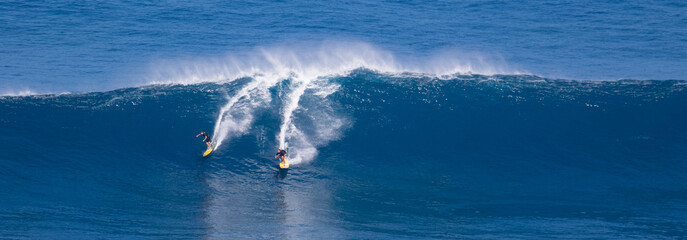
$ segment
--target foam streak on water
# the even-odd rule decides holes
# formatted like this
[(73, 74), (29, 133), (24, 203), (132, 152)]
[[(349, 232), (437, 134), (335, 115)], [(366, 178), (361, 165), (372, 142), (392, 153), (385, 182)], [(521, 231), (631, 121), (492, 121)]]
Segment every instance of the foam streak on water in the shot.
[[(244, 135), (250, 127), (256, 106), (270, 104), (269, 89), (282, 82), (288, 82), (286, 98), (281, 107), (282, 116), (277, 140), (281, 150), (290, 147), (290, 157), (294, 164), (313, 158), (317, 152), (314, 146), (322, 143), (311, 143), (308, 136), (293, 123), (293, 113), (298, 110), (300, 97), (309, 89), (313, 87), (318, 95), (332, 90), (332, 84), (315, 84), (316, 81), (325, 82), (332, 76), (343, 75), (355, 69), (364, 67), (386, 72), (400, 72), (391, 55), (364, 43), (328, 43), (316, 48), (295, 50), (290, 48), (280, 47), (259, 50), (257, 55), (243, 55), (242, 61), (232, 56), (224, 63), (179, 63), (184, 67), (170, 67), (171, 71), (157, 73), (152, 83), (196, 84), (203, 82), (223, 82), (232, 81), (244, 77), (249, 77), (254, 79), (233, 96), (227, 96), (227, 103), (220, 109), (214, 129), (213, 138), (217, 148), (230, 138)], [(328, 127), (321, 131), (332, 132)], [(289, 147), (288, 140), (294, 141)]]
[(293, 113), (298, 107), (298, 103), (301, 97), (304, 93), (307, 87), (307, 84), (301, 81), (295, 83), (294, 89), (291, 92), (287, 97), (282, 113), (283, 118), (278, 137), (278, 140), (280, 149), (284, 149), (288, 148), (288, 143), (287, 145), (286, 138), (287, 132), (292, 135), (299, 130), (296, 127), (292, 122), (292, 117)]
[(277, 82), (275, 81), (268, 81), (264, 78), (260, 77), (247, 84), (235, 95), (231, 97), (227, 96), (228, 102), (221, 108), (215, 123), (212, 142), (216, 143), (215, 150), (229, 137), (237, 137), (247, 132), (253, 119), (253, 112), (255, 108), (262, 104), (268, 104), (271, 100), (267, 91), (270, 86)]

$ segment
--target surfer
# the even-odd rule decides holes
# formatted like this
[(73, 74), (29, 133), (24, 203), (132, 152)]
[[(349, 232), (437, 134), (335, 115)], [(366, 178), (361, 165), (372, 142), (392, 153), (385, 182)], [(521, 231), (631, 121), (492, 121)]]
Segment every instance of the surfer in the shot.
[(281, 163), (285, 163), (285, 157), (287, 152), (285, 150), (279, 149), (278, 148), (278, 152), (275, 154), (275, 158), (279, 158), (281, 161)]
[(196, 138), (200, 136), (204, 136), (205, 138), (202, 140), (207, 144), (208, 148), (212, 148), (210, 135), (202, 131), (196, 136)]

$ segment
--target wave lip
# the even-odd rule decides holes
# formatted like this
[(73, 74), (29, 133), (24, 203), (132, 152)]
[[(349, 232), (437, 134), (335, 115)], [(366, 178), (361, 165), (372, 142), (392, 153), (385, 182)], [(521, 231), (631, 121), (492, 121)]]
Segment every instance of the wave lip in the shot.
[[(366, 69), (380, 73), (392, 75), (413, 74), (449, 79), (456, 74), (479, 74), (484, 75), (507, 74), (519, 74), (524, 73), (508, 65), (504, 59), (473, 52), (464, 52), (457, 50), (446, 50), (423, 57), (399, 57), (389, 51), (361, 41), (325, 41), (320, 43), (310, 44), (278, 45), (254, 48), (246, 51), (231, 53), (223, 57), (176, 59), (163, 60), (150, 63), (149, 70), (134, 87), (164, 84), (173, 84), (188, 85), (206, 83), (224, 83), (246, 78), (278, 79), (283, 80), (295, 77), (299, 79), (315, 79), (321, 77), (344, 76), (357, 69)], [(55, 94), (51, 91), (39, 93), (29, 90), (9, 91), (0, 96), (25, 96), (47, 94)]]
[[(255, 108), (272, 103), (269, 89), (279, 85), (288, 85), (281, 108), (281, 124), (276, 138), (281, 149), (290, 148), (289, 154), (294, 164), (313, 159), (317, 154), (316, 147), (338, 137), (338, 133), (347, 121), (339, 115), (328, 111), (317, 111), (317, 117), (335, 125), (325, 127), (320, 125), (312, 136), (307, 134), (294, 121), (294, 115), (307, 111), (301, 104), (301, 99), (308, 94), (319, 96), (323, 104), (327, 104), (326, 96), (336, 91), (338, 85), (328, 80), (333, 77), (346, 75), (357, 69), (368, 69), (375, 72), (395, 75), (413, 72), (422, 75), (445, 76), (458, 73), (479, 73), (490, 74), (503, 73), (490, 65), (481, 57), (475, 61), (446, 57), (446, 54), (435, 57), (419, 65), (400, 61), (389, 52), (377, 48), (369, 44), (360, 42), (326, 42), (314, 47), (298, 46), (285, 47), (281, 46), (259, 48), (252, 52), (228, 56), (224, 59), (189, 61), (164, 64), (151, 75), (149, 84), (180, 84), (185, 85), (209, 82), (231, 82), (238, 79), (249, 78), (253, 81), (245, 85), (233, 96), (226, 96), (227, 103), (220, 109), (214, 128), (213, 139), (217, 149), (226, 141), (247, 133), (253, 122)], [(312, 142), (317, 137), (318, 142)]]
[(30, 90), (25, 90), (21, 91), (10, 91), (0, 94), (0, 97), (22, 97), (27, 96), (42, 95), (41, 93), (37, 93)]
[(414, 73), (438, 76), (444, 76), (458, 74), (480, 74), (484, 75), (505, 74), (521, 74), (522, 72), (509, 67), (502, 58), (487, 57), (478, 53), (466, 53), (455, 50), (450, 50), (427, 57), (402, 59), (389, 52), (364, 42), (333, 42), (329, 41), (318, 45), (302, 46), (278, 46), (257, 48), (249, 52), (243, 52), (229, 55), (223, 58), (170, 61), (161, 62), (152, 66), (152, 71), (146, 79), (148, 84), (193, 84), (209, 82), (225, 82), (247, 77), (260, 77), (285, 79), (295, 75), (301, 78), (313, 79), (319, 77), (345, 75), (356, 69), (363, 68), (382, 73), (390, 74)]

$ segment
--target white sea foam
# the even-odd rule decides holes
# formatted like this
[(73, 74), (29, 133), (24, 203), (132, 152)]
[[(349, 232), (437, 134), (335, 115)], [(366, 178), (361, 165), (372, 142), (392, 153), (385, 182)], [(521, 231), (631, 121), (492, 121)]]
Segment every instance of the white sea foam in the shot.
[[(461, 55), (452, 55), (448, 51), (429, 58), (404, 62), (396, 59), (391, 53), (362, 42), (327, 42), (314, 46), (279, 46), (259, 48), (251, 51), (211, 60), (189, 60), (159, 63), (148, 79), (148, 83), (157, 84), (195, 84), (207, 82), (229, 82), (246, 77), (252, 78), (252, 81), (246, 84), (232, 96), (227, 96), (227, 102), (220, 110), (214, 127), (213, 140), (217, 148), (232, 138), (248, 133), (253, 122), (255, 109), (273, 103), (269, 89), (284, 81), (289, 80), (284, 92), (285, 98), (280, 103), (281, 124), (276, 139), (281, 149), (288, 149), (292, 165), (311, 160), (317, 155), (317, 148), (339, 137), (349, 122), (346, 117), (333, 111), (325, 98), (338, 90), (339, 86), (329, 81), (331, 77), (349, 74), (353, 70), (363, 68), (386, 74), (407, 74), (430, 75), (437, 77), (459, 74), (498, 74), (519, 73), (515, 71), (508, 71), (504, 64), (494, 64), (477, 54)], [(307, 109), (301, 108), (301, 100), (306, 93), (320, 98), (319, 105)], [(311, 120), (309, 126), (302, 126), (293, 119), (295, 114)]]
[(253, 120), (253, 111), (260, 106), (269, 104), (272, 101), (268, 89), (278, 83), (282, 76), (256, 76), (254, 80), (243, 87), (233, 96), (227, 96), (227, 103), (221, 108), (216, 121), (213, 133), (213, 137), (212, 141), (216, 144), (215, 148), (218, 148), (227, 138), (240, 136), (247, 133)]
[(0, 94), (0, 97), (6, 97), (4, 96), (10, 97), (29, 96), (37, 95), (41, 95), (41, 93), (37, 93), (33, 92), (30, 90), (25, 90), (21, 91), (13, 92), (14, 91), (7, 92)]
[(245, 77), (250, 77), (262, 75), (281, 76), (287, 76), (295, 74), (303, 78), (313, 79), (317, 77), (345, 74), (355, 69), (364, 68), (387, 74), (416, 73), (422, 75), (445, 76), (457, 74), (482, 74), (486, 75), (501, 74), (522, 74), (508, 65), (501, 57), (449, 49), (443, 50), (427, 57), (406, 57), (404, 61), (398, 59), (392, 53), (363, 42), (326, 42), (313, 46), (283, 46), (263, 47), (218, 58), (165, 61), (153, 65), (151, 73), (147, 78), (147, 84), (194, 84), (208, 82), (226, 82)]

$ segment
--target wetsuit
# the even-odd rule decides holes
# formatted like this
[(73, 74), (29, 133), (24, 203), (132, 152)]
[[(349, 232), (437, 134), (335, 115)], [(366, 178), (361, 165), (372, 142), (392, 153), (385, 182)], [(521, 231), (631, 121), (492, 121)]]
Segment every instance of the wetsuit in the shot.
[(200, 134), (205, 137), (204, 140), (204, 142), (210, 142), (211, 140), (210, 135), (204, 132)]
[(281, 160), (284, 156), (285, 158), (286, 152), (285, 150), (284, 150), (279, 150), (277, 154), (276, 154)]

